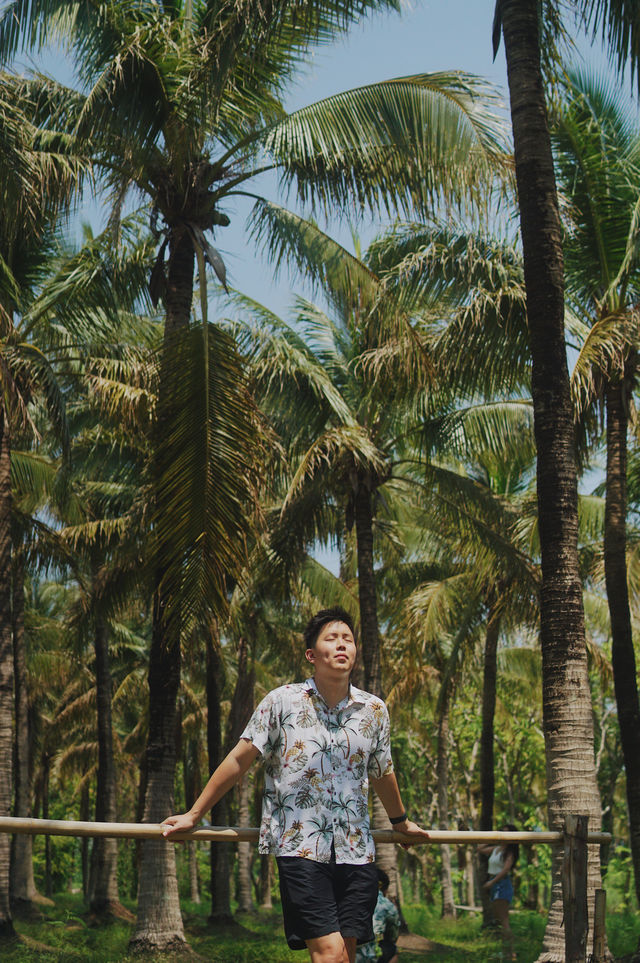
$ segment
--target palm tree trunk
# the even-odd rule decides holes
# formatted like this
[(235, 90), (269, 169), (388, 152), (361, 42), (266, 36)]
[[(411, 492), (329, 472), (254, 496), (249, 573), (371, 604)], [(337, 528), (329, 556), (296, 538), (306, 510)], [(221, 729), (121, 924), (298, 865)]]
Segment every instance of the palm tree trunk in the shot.
[[(116, 791), (116, 776), (113, 752), (112, 709), (112, 684), (109, 655), (109, 639), (107, 625), (99, 616), (95, 621), (94, 640), (97, 710), (98, 754), (95, 819), (99, 822), (115, 822), (117, 818)], [(119, 901), (117, 877), (118, 861), (118, 843), (116, 839), (96, 838), (93, 843), (90, 874), (90, 909), (95, 914), (107, 914), (118, 907)]]
[[(500, 628), (500, 617), (494, 605), (490, 606), (485, 636), (485, 643), (482, 700), (482, 721), (480, 759), (481, 807), (480, 816), (480, 830), (489, 831), (493, 829), (493, 815), (495, 788), (494, 719), (495, 714), (497, 671), (497, 646)], [(483, 912), (483, 925), (488, 926), (494, 921), (489, 892), (483, 887), (488, 877), (488, 856), (478, 853), (479, 881)]]
[(494, 606), (490, 606), (485, 636), (482, 700), (482, 721), (480, 755), (480, 774), (481, 796), (480, 829), (484, 831), (492, 831), (495, 787), (494, 736), (494, 722), (496, 699), (497, 661), (497, 646), (500, 629), (500, 617)]
[[(237, 676), (228, 719), (225, 747), (227, 753), (237, 743), (251, 715), (254, 703), (255, 669), (251, 652), (246, 638), (241, 637), (238, 642), (237, 653)], [(238, 874), (238, 885), (237, 889), (238, 913), (248, 913), (253, 911), (251, 867), (253, 846), (245, 841), (237, 844)], [(249, 825), (249, 789), (248, 776), (244, 775), (237, 787), (238, 817), (238, 825)]]
[[(238, 880), (237, 891), (238, 913), (252, 913), (254, 909), (251, 868), (253, 845), (247, 842), (239, 842), (238, 847)], [(246, 774), (238, 785), (238, 825), (249, 825), (249, 781)]]
[[(10, 466), (10, 440), (7, 414), (3, 404), (0, 408), (0, 815), (10, 817), (12, 802), (13, 742), (13, 719), (14, 697), (11, 580), (11, 512), (12, 504)], [(6, 834), (0, 834), (0, 941), (14, 938), (15, 934), (10, 907), (10, 837)]]
[[(45, 749), (42, 756), (42, 778), (41, 782), (42, 816), (45, 820), (49, 818), (49, 797), (51, 760), (48, 750)], [(53, 895), (52, 870), (51, 835), (46, 835), (44, 840), (45, 854), (45, 876), (44, 880), (45, 892), (46, 897), (51, 899)]]
[[(149, 688), (149, 728), (145, 759), (146, 785), (143, 822), (159, 823), (174, 811), (174, 778), (176, 758), (177, 719), (176, 704), (180, 673), (180, 647), (178, 638), (171, 638), (163, 623), (157, 591), (155, 600), (148, 676)], [(157, 952), (178, 951), (186, 947), (179, 901), (174, 844), (159, 840), (146, 840), (141, 843), (138, 882), (138, 907), (136, 928), (129, 945), (130, 952)]]
[[(224, 669), (218, 646), (218, 640), (208, 637), (207, 642), (207, 741), (210, 773), (214, 771), (222, 760), (223, 752), (221, 710), (222, 694), (224, 686)], [(211, 884), (211, 904), (210, 921), (227, 923), (232, 921), (230, 875), (230, 844), (212, 842), (210, 848)], [(212, 825), (228, 825), (228, 809), (227, 800), (225, 796), (212, 808)]]
[[(436, 773), (437, 785), (438, 823), (440, 829), (448, 829), (448, 786), (449, 768), (448, 764), (449, 754), (449, 697), (445, 694), (440, 709), (440, 716), (438, 724)], [(442, 914), (443, 918), (455, 918), (455, 912), (450, 849), (449, 845), (441, 845), (441, 852)]]
[[(542, 575), (540, 606), (543, 683), (543, 719), (548, 780), (549, 826), (559, 830), (567, 812), (589, 815), (589, 829), (598, 829), (601, 817), (594, 756), (592, 708), (588, 682), (582, 592), (578, 563), (577, 481), (574, 454), (574, 432), (564, 334), (564, 284), (561, 233), (540, 56), (538, 0), (501, 0), (500, 5), (508, 74), (532, 361), (532, 393), (537, 451), (538, 512)], [(554, 855), (552, 901), (540, 961), (564, 959), (560, 871), (561, 853)], [(590, 848), (589, 889), (592, 897), (600, 878), (598, 847)]]
[[(180, 681), (180, 655), (181, 629), (176, 617), (169, 621), (165, 615), (169, 599), (163, 586), (166, 570), (159, 564), (155, 578), (152, 635), (148, 680), (149, 688), (149, 726), (145, 765), (146, 787), (144, 813), (145, 821), (160, 822), (174, 811), (174, 783), (176, 759), (177, 715), (176, 704)], [(180, 950), (186, 946), (179, 902), (174, 844), (153, 840), (142, 843), (139, 865), (137, 924), (129, 946), (132, 951), (151, 951)], [(163, 354), (158, 392), (158, 412), (155, 437), (156, 511), (160, 514), (166, 510), (162, 485), (164, 466), (162, 444), (172, 413), (171, 343), (176, 329), (188, 326), (193, 294), (194, 250), (186, 228), (171, 237), (167, 283), (164, 298), (166, 311)], [(162, 546), (158, 546), (158, 554), (163, 557)]]
[[(373, 516), (371, 481), (369, 474), (361, 471), (355, 474), (354, 497), (354, 516), (356, 532), (361, 643), (365, 690), (383, 698), (380, 651), (380, 642), (377, 603), (377, 592), (374, 563)], [(388, 844), (378, 844), (376, 848), (376, 862), (389, 875), (390, 883), (388, 895), (397, 905), (400, 912), (401, 891), (396, 847)], [(377, 829), (389, 828), (388, 815), (374, 793), (372, 817), (373, 826)]]
[(273, 869), (271, 856), (267, 854), (261, 854), (259, 858), (259, 865), (260, 869), (259, 878), (259, 904), (262, 909), (271, 910), (273, 906), (271, 886), (272, 888)]
[[(30, 729), (24, 625), (24, 555), (22, 545), (14, 545), (12, 607), (14, 673), (15, 689), (15, 729), (14, 740), (15, 782), (14, 813), (16, 817), (30, 818), (32, 814), (31, 800)], [(11, 896), (12, 908), (16, 916), (31, 916), (35, 909), (34, 902), (37, 896), (33, 870), (33, 837), (19, 834), (13, 837), (11, 857)]]
[[(82, 837), (81, 842), (81, 863), (82, 885), (83, 895), (85, 902), (89, 903), (90, 891), (90, 856), (89, 845), (90, 841), (88, 837)], [(80, 802), (80, 813), (79, 817), (81, 821), (89, 821), (90, 816), (89, 784), (87, 779), (85, 778), (82, 786)]]
[(380, 658), (380, 646), (377, 607), (377, 597), (374, 564), (372, 493), (368, 473), (358, 472), (355, 484), (354, 501), (354, 514), (356, 530), (362, 658), (364, 666), (364, 685), (366, 690), (383, 698)]
[(604, 540), (604, 567), (612, 635), (612, 664), (618, 716), (625, 771), (632, 860), (634, 868), (636, 894), (640, 902), (640, 710), (638, 696), (636, 668), (629, 603), (626, 556), (627, 460), (627, 413), (630, 393), (626, 379), (621, 383), (609, 385), (606, 394), (607, 430), (607, 465)]
[[(183, 742), (183, 776), (185, 800), (185, 807), (187, 811), (192, 808), (193, 804), (200, 793), (201, 789), (198, 761), (198, 745), (193, 739)], [(196, 842), (191, 841), (186, 843), (186, 848), (189, 870), (190, 900), (198, 905), (201, 901), (199, 875), (198, 871)]]

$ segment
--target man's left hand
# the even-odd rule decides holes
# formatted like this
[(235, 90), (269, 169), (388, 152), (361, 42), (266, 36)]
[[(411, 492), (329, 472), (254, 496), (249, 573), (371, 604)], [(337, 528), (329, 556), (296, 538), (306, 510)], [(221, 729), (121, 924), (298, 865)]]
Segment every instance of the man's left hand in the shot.
[(400, 844), (405, 850), (410, 848), (410, 846), (425, 842), (430, 838), (429, 833), (420, 827), (413, 821), (407, 819), (403, 822), (393, 826), (394, 830), (412, 838)]

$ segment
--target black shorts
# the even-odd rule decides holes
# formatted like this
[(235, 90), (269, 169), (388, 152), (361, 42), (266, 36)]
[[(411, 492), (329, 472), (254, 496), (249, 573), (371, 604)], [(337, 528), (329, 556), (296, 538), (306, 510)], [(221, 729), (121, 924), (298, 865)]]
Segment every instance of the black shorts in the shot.
[(306, 949), (306, 940), (338, 932), (344, 937), (355, 937), (358, 944), (369, 942), (374, 938), (372, 920), (378, 893), (377, 867), (372, 863), (354, 865), (350, 864), (324, 863), (299, 857), (277, 857), (285, 934), (289, 948), (294, 949)]

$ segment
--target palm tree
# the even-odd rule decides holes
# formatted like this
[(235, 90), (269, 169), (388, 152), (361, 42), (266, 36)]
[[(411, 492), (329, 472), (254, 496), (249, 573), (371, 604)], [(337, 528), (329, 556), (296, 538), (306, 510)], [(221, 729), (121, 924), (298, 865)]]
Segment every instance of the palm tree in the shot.
[[(232, 347), (219, 335), (216, 355), (205, 348), (206, 378), (215, 369), (229, 372), (227, 401), (233, 410), (234, 443), (205, 444), (196, 483), (184, 475), (187, 463), (182, 450), (186, 426), (176, 394), (176, 360), (194, 335), (189, 326), (195, 261), (199, 263), (202, 315), (206, 314), (205, 257), (224, 285), (225, 267), (204, 233), (229, 223), (224, 200), (247, 193), (247, 182), (266, 169), (278, 170), (282, 184), (295, 187), (299, 197), (329, 208), (409, 206), (446, 195), (461, 200), (473, 193), (498, 145), (487, 114), (478, 104), (474, 82), (461, 76), (420, 76), (349, 92), (287, 116), (279, 96), (310, 45), (332, 39), (361, 14), (362, 4), (274, 4), (266, 8), (214, 1), (134, 9), (114, 1), (71, 17), (65, 0), (32, 5), (19, 0), (7, 7), (0, 22), (0, 49), (8, 57), (24, 42), (42, 43), (64, 30), (88, 97), (69, 95), (68, 114), (75, 114), (77, 133), (90, 141), (108, 182), (120, 199), (130, 184), (148, 198), (160, 245), (151, 281), (152, 296), (164, 300), (165, 346), (160, 372), (155, 490), (156, 596), (149, 683), (151, 704), (145, 819), (161, 820), (173, 807), (175, 703), (180, 667), (179, 649), (185, 614), (203, 626), (225, 611), (225, 579), (240, 569), (244, 552), (245, 503), (250, 500), (244, 479), (251, 476), (251, 427), (244, 421), (245, 401), (233, 390), (243, 377)], [(175, 876), (165, 844), (146, 843), (135, 945), (156, 948), (184, 942), (178, 910), (168, 917), (161, 881)], [(224, 396), (211, 390), (211, 404), (221, 403)], [(170, 905), (178, 907), (175, 887)]]
[[(534, 621), (537, 572), (519, 528), (526, 502), (518, 484), (517, 458), (483, 448), (483, 437), (475, 438), (475, 449), (462, 464), (442, 451), (432, 473), (428, 465), (426, 491), (408, 514), (412, 531), (405, 538), (410, 551), (399, 563), (389, 565), (391, 584), (387, 586), (390, 636), (397, 639), (394, 659), (399, 665), (391, 693), (391, 705), (411, 703), (421, 688), (433, 690), (438, 820), (441, 828), (449, 828), (449, 785), (450, 720), (453, 698), (466, 664), (484, 635), (484, 677), (477, 701), (482, 703), (482, 722), (478, 737), (481, 759), (481, 817), (492, 829), (494, 766), (493, 716), (496, 698), (496, 653), (500, 624), (518, 627)], [(442, 848), (443, 916), (455, 915), (449, 850)], [(520, 467), (524, 477), (534, 455), (530, 430), (521, 433)]]
[[(11, 525), (12, 503), (11, 480), (11, 435), (17, 428), (37, 432), (29, 411), (29, 402), (39, 393), (65, 446), (64, 406), (48, 361), (26, 335), (20, 321), (34, 295), (50, 252), (57, 214), (68, 202), (84, 166), (67, 153), (68, 140), (51, 129), (39, 132), (38, 123), (46, 124), (47, 110), (38, 99), (43, 89), (36, 83), (25, 82), (3, 73), (0, 82), (2, 159), (0, 163), (1, 198), (5, 214), (0, 232), (0, 344), (2, 397), (0, 407), (0, 625), (0, 814), (9, 815), (11, 810), (12, 762), (13, 679)], [(0, 838), (0, 938), (13, 936), (9, 898), (9, 837)]]
[[(25, 291), (20, 305), (21, 311), (14, 338), (22, 338), (22, 350), (28, 349), (48, 380), (43, 383), (51, 399), (75, 395), (80, 375), (91, 379), (94, 399), (104, 393), (104, 386), (85, 363), (100, 340), (111, 342), (122, 334), (118, 308), (131, 308), (145, 273), (144, 245), (123, 246), (122, 257), (112, 255), (112, 237), (89, 240), (80, 252), (70, 252), (49, 228), (44, 244), (32, 238), (31, 270), (37, 269), (37, 295)], [(15, 451), (18, 443), (30, 444), (32, 431), (13, 432), (14, 450), (11, 457), (15, 499), (13, 510), (16, 528), (22, 531), (15, 545), (16, 563), (20, 560), (23, 530), (41, 533), (41, 546), (49, 562), (65, 570), (73, 553), (71, 546), (50, 533), (36, 515), (44, 510), (55, 518), (83, 515), (78, 494), (71, 491), (68, 463), (59, 459), (60, 430), (45, 434), (43, 425), (38, 425), (45, 439), (39, 438), (40, 447), (52, 451), (49, 459), (32, 451)], [(16, 815), (30, 816), (28, 764), (29, 726), (25, 708), (28, 698), (24, 670), (23, 634), (20, 623), (22, 581), (20, 565), (16, 564), (14, 578), (14, 645), (16, 668), (16, 713), (22, 721), (16, 728)], [(21, 838), (14, 843), (12, 871), (12, 898), (27, 911), (33, 895), (30, 840)], [(103, 777), (106, 761), (103, 738), (98, 738), (102, 765), (98, 767), (98, 813), (114, 793), (104, 790)], [(98, 700), (98, 731), (103, 735), (110, 727), (101, 726), (101, 708), (110, 704), (111, 695), (102, 685)], [(89, 537), (95, 557), (95, 545), (104, 532), (94, 524)], [(62, 405), (57, 406), (57, 419), (62, 425)], [(122, 225), (125, 236), (131, 234), (130, 224)], [(97, 652), (98, 663), (104, 663), (104, 652)], [(70, 446), (64, 434), (65, 449)], [(76, 547), (82, 540), (76, 535)]]
[[(592, 828), (599, 826), (601, 816), (593, 749), (593, 728), (587, 672), (582, 594), (578, 561), (577, 487), (572, 412), (564, 333), (564, 279), (562, 239), (541, 63), (540, 8), (538, 0), (497, 0), (494, 23), (494, 51), (503, 35), (506, 54), (532, 360), (532, 390), (537, 448), (538, 511), (542, 564), (542, 581), (540, 599), (545, 743), (549, 778), (549, 823), (557, 829), (568, 811), (588, 814)], [(575, 0), (570, 6), (594, 34), (600, 30), (619, 66), (629, 62), (638, 71), (638, 20), (621, 0)], [(553, 898), (541, 960), (554, 959), (564, 952), (560, 890), (560, 857), (555, 862)], [(595, 868), (589, 882), (592, 893), (599, 879), (598, 855), (594, 850), (589, 864)], [(551, 1), (545, 11), (553, 25), (560, 22), (559, 3)], [(574, 695), (570, 714), (567, 710), (567, 691)]]
[[(439, 458), (444, 446), (458, 454), (493, 427), (495, 445), (499, 448), (517, 421), (527, 417), (527, 406), (502, 400), (493, 406), (477, 402), (463, 408), (455, 393), (466, 367), (482, 370), (482, 353), (474, 352), (460, 365), (460, 344), (492, 329), (491, 349), (483, 344), (494, 386), (499, 380), (496, 348), (512, 362), (518, 351), (504, 338), (504, 322), (515, 328), (523, 319), (517, 261), (509, 247), (474, 234), (413, 224), (374, 243), (364, 258), (353, 256), (312, 224), (270, 203), (260, 211), (259, 232), (266, 231), (270, 258), (277, 266), (287, 257), (322, 291), (331, 309), (331, 316), (300, 299), (296, 329), (287, 327), (267, 311), (241, 297), (238, 302), (257, 319), (253, 340), (252, 374), (291, 461), (279, 528), (286, 533), (286, 552), (297, 538), (304, 547), (316, 539), (334, 538), (345, 544), (345, 531), (354, 526), (365, 689), (382, 694), (377, 586), (373, 560), (386, 540), (392, 552), (399, 549), (388, 506), (418, 482), (407, 466), (420, 460), (414, 444), (405, 439), (419, 433), (433, 458), (428, 470), (428, 484), (437, 485)], [(395, 881), (396, 869), (394, 850), (379, 846), (378, 854)], [(380, 827), (387, 825), (386, 815), (374, 797), (374, 822)], [(510, 363), (510, 380), (514, 385), (523, 363)], [(448, 363), (451, 369), (446, 388), (437, 381)], [(456, 315), (460, 315), (450, 331), (440, 319)], [(283, 552), (277, 532), (271, 544)]]
[[(98, 757), (95, 820), (110, 822), (117, 821), (117, 781), (113, 739), (112, 706), (113, 683), (110, 648), (114, 640), (114, 611), (122, 610), (136, 592), (144, 597), (149, 593), (148, 570), (139, 562), (149, 538), (144, 525), (147, 506), (145, 475), (148, 462), (148, 443), (155, 398), (155, 368), (148, 356), (158, 326), (141, 319), (135, 324), (125, 311), (114, 324), (115, 345), (92, 345), (79, 366), (69, 363), (66, 379), (71, 402), (72, 455), (76, 469), (71, 478), (73, 497), (63, 505), (60, 538), (80, 589), (79, 604), (69, 617), (69, 632), (92, 644), (95, 662)], [(122, 915), (117, 878), (118, 848), (116, 840), (97, 838), (93, 841), (88, 899), (91, 912), (97, 915)], [(77, 350), (77, 346), (67, 349), (58, 361)], [(125, 572), (129, 574), (129, 592), (123, 584)], [(130, 287), (135, 289), (135, 279), (128, 270)]]
[(640, 715), (627, 576), (627, 434), (631, 395), (637, 376), (637, 309), (640, 279), (637, 263), (637, 213), (639, 204), (640, 142), (635, 127), (635, 116), (627, 116), (615, 94), (593, 76), (573, 72), (568, 75), (562, 100), (554, 112), (552, 132), (558, 182), (568, 201), (570, 222), (565, 245), (567, 289), (572, 311), (583, 324), (584, 339), (573, 374), (573, 388), (581, 420), (593, 418), (593, 407), (604, 405), (606, 412), (607, 465), (604, 540), (604, 566), (612, 636), (612, 663), (625, 768), (631, 844), (637, 893), (640, 899)]

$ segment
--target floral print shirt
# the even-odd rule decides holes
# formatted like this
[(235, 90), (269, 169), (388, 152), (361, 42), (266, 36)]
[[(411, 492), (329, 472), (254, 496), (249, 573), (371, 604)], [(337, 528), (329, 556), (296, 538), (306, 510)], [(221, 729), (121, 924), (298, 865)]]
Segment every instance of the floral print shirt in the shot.
[(363, 864), (375, 860), (375, 849), (369, 826), (368, 803), (368, 776), (379, 778), (393, 771), (390, 749), (389, 717), (385, 704), (377, 697), (351, 686), (347, 697), (333, 708), (327, 707), (312, 678), (303, 683), (289, 684), (271, 691), (256, 708), (241, 737), (251, 742), (262, 754), (265, 772), (265, 785), (258, 851), (279, 856), (298, 856), (321, 862), (331, 861), (333, 844), (337, 863)]

